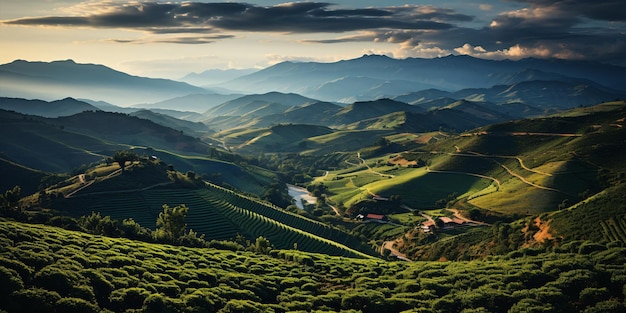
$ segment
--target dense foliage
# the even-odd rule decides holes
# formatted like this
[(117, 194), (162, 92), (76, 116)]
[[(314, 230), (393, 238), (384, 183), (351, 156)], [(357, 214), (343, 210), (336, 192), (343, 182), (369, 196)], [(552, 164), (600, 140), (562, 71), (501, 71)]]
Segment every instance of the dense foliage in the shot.
[[(626, 248), (616, 245), (597, 245), (592, 250), (573, 247), (542, 254), (532, 249), (519, 250), (504, 256), (468, 262), (387, 262), (380, 260), (363, 260), (304, 253), (293, 250), (271, 250), (269, 255), (202, 248), (175, 247), (92, 235), (45, 226), (18, 223), (4, 220), (0, 224), (0, 298), (0, 308), (9, 312), (58, 312), (62, 311), (91, 312), (250, 312), (327, 311), (352, 310), (366, 312), (620, 312), (626, 309), (624, 298), (626, 283)], [(262, 239), (256, 244), (268, 248)]]

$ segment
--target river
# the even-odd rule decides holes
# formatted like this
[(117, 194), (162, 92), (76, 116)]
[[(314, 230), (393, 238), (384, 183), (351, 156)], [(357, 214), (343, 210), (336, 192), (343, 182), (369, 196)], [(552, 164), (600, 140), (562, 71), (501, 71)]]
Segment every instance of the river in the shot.
[(307, 203), (311, 204), (315, 204), (317, 202), (317, 198), (311, 195), (306, 188), (301, 187), (289, 184), (287, 184), (288, 192), (289, 195), (295, 200), (295, 204), (301, 209), (305, 209), (304, 208), (302, 204), (302, 199), (304, 199)]

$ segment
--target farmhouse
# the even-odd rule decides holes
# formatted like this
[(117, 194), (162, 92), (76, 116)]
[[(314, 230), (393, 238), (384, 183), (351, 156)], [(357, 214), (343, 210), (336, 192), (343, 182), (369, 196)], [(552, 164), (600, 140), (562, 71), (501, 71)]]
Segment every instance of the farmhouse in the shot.
[(379, 222), (384, 223), (388, 221), (388, 220), (387, 216), (380, 214), (375, 214), (369, 213), (365, 215), (361, 214), (357, 215), (357, 219), (366, 222)]

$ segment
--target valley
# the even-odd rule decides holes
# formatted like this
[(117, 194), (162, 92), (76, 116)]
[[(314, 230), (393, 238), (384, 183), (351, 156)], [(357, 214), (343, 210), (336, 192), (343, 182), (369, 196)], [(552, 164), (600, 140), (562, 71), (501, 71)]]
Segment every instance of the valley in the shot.
[[(490, 61), (458, 56), (423, 59), (368, 55), (354, 59), (328, 63), (286, 61), (261, 70), (223, 72), (224, 81), (212, 76), (204, 85), (202, 75), (186, 75), (187, 82), (131, 76), (104, 66), (67, 61), (43, 62), (17, 61), (0, 66), (0, 201), (0, 312), (27, 312), (39, 305), (47, 311), (122, 312), (382, 312), (620, 312), (624, 307), (626, 244), (626, 129), (626, 106), (622, 67), (563, 60)], [(62, 72), (63, 80), (51, 79)]]

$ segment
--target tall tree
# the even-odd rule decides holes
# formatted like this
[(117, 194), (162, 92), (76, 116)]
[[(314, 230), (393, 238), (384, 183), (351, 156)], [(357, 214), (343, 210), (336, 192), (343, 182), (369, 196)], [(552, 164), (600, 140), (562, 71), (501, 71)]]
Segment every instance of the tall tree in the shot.
[(170, 207), (166, 204), (163, 205), (163, 210), (159, 215), (156, 222), (157, 228), (155, 234), (156, 239), (165, 241), (174, 244), (178, 242), (181, 237), (185, 235), (186, 225), (184, 221), (188, 213), (188, 207), (184, 204), (179, 205), (174, 207)]
[(138, 155), (134, 152), (129, 150), (119, 150), (121, 151), (116, 151), (113, 157), (113, 161), (119, 164), (120, 167), (123, 173), (125, 169), (126, 162), (130, 161), (134, 161), (139, 159)]

